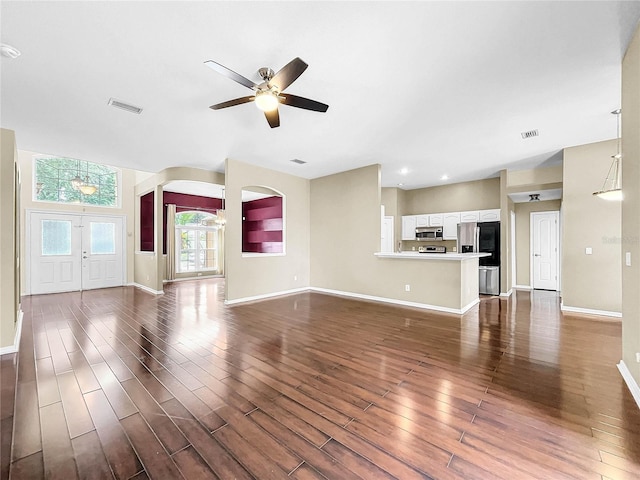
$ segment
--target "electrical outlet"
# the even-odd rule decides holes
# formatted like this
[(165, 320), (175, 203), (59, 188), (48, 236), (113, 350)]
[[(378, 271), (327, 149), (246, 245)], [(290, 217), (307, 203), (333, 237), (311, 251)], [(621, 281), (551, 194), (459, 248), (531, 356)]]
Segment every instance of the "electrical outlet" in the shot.
[(405, 292), (409, 292), (411, 291), (411, 287), (410, 284), (406, 284), (405, 287)]
[(625, 255), (625, 265), (627, 266), (631, 266), (631, 252), (626, 252)]
[(640, 363), (640, 352), (636, 352), (636, 359), (637, 363)]
[(297, 281), (297, 275), (294, 275), (294, 281)]
[(592, 253), (592, 248), (590, 247), (586, 247), (585, 250), (585, 254), (588, 255), (592, 255), (593, 251)]

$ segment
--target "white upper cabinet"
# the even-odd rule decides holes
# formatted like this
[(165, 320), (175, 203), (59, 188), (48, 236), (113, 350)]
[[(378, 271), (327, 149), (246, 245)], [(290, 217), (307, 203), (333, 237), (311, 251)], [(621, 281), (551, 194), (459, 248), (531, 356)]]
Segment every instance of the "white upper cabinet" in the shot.
[(402, 216), (402, 240), (415, 240), (416, 236), (415, 229), (416, 229), (417, 217), (416, 215), (411, 215), (409, 216)]
[(460, 222), (460, 212), (453, 212), (444, 214), (443, 215), (443, 240), (457, 240), (457, 226)]
[(488, 210), (481, 210), (479, 213), (479, 221), (481, 222), (496, 221), (500, 221), (500, 209), (492, 209)]
[(466, 211), (464, 212), (460, 212), (460, 222), (478, 222), (480, 217), (479, 212), (480, 211)]
[(429, 219), (430, 215), (422, 214), (424, 215), (417, 215), (416, 218), (416, 227), (428, 227), (429, 225)]
[(439, 226), (443, 226), (443, 214), (430, 214), (429, 217), (429, 226), (435, 226), (435, 227)]

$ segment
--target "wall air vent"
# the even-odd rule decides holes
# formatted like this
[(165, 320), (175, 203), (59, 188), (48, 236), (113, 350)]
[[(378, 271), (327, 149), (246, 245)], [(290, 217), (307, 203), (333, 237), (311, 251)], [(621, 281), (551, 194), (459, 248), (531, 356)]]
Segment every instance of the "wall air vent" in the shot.
[(108, 105), (115, 106), (113, 107), (119, 108), (132, 113), (139, 114), (143, 111), (143, 109), (139, 107), (134, 106), (112, 98), (110, 98), (108, 102)]
[(533, 130), (527, 131), (526, 132), (522, 132), (521, 135), (523, 139), (526, 139), (539, 136), (539, 133), (537, 129)]
[(293, 160), (289, 160), (292, 162), (300, 165), (305, 164), (308, 162), (298, 159), (291, 159)]

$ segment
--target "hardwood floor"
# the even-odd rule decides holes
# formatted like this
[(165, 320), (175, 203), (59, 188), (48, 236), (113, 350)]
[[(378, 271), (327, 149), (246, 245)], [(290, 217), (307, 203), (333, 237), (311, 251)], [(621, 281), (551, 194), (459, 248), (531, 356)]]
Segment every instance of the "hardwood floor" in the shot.
[(29, 297), (22, 303), (25, 314), (19, 355), (2, 356), (1, 414), (2, 446), (1, 478), (232, 479), (345, 479), (636, 479), (640, 477), (640, 413), (615, 366), (621, 357), (621, 323), (560, 314), (558, 296), (548, 292), (516, 292), (509, 300), (484, 297), (480, 305), (462, 317), (307, 293), (232, 308), (223, 306), (223, 279), (167, 284), (164, 296), (155, 297), (132, 287)]

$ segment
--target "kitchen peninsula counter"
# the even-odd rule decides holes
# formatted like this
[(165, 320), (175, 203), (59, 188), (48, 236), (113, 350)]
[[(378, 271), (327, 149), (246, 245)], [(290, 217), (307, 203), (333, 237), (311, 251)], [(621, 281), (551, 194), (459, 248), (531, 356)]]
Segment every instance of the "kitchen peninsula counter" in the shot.
[(448, 253), (421, 253), (414, 251), (405, 251), (401, 252), (387, 252), (389, 253), (381, 252), (375, 253), (374, 255), (380, 258), (412, 259), (425, 260), (448, 260), (459, 261), (490, 256), (490, 253), (458, 253), (454, 252)]
[(479, 303), (479, 258), (489, 256), (489, 253), (420, 253), (416, 251), (406, 251), (402, 252), (375, 252), (378, 275), (381, 279), (380, 292), (376, 292), (375, 299), (421, 308), (457, 314), (463, 314)]

